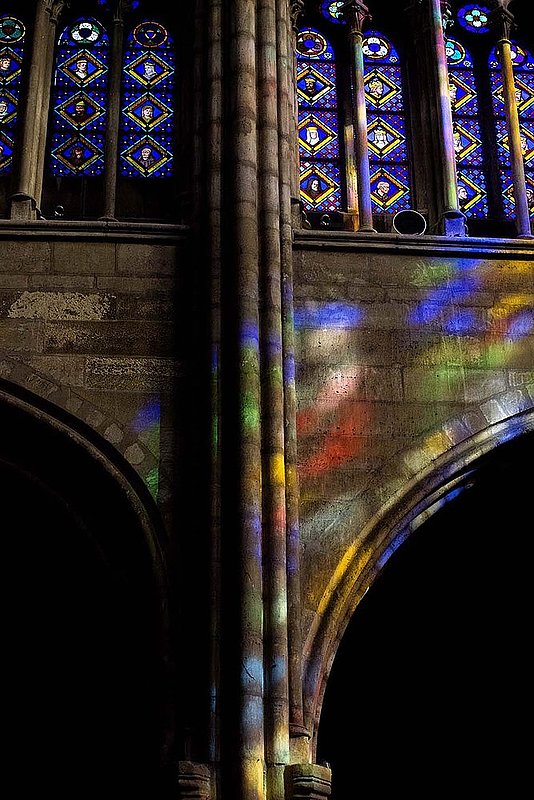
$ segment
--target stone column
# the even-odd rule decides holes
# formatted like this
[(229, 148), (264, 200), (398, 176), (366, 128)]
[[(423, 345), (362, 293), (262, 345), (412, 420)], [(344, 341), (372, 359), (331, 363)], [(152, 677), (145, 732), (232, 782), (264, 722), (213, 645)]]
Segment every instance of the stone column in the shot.
[(108, 220), (115, 220), (116, 189), (118, 157), (118, 137), (120, 121), (120, 101), (122, 66), (124, 13), (130, 8), (130, 0), (117, 0), (113, 13), (109, 73), (109, 102), (107, 114), (104, 151), (105, 155), (104, 188), (104, 212), (101, 219)]
[(367, 122), (365, 95), (363, 53), (362, 47), (363, 37), (363, 25), (370, 17), (368, 9), (360, 0), (346, 0), (341, 8), (342, 13), (349, 26), (351, 45), (351, 72), (353, 88), (354, 147), (358, 202), (359, 222), (359, 231), (376, 232), (373, 226), (372, 213), (369, 158)]
[(21, 139), (21, 156), (17, 188), (11, 199), (11, 219), (34, 219), (40, 215), (39, 209), (41, 194), (46, 141), (55, 38), (58, 18), (65, 4), (65, 0), (38, 0), (36, 7), (32, 54), (29, 76), (26, 108)]
[(450, 20), (450, 9), (448, 4), (442, 0), (429, 0), (430, 30), (430, 41), (435, 61), (438, 122), (439, 148), (442, 155), (440, 159), (443, 191), (442, 202), (442, 208), (439, 212), (440, 233), (449, 236), (456, 236), (465, 235), (465, 217), (459, 206), (457, 191), (457, 179), (453, 132), (452, 114), (449, 90), (448, 68), (445, 45), (444, 28), (444, 21)]
[(304, 10), (304, 0), (289, 0), (289, 10), (291, 22), (291, 36), (289, 42), (290, 51), (288, 55), (291, 72), (288, 97), (291, 114), (290, 125), (291, 136), (288, 155), (290, 162), (290, 167), (292, 214), (292, 221), (295, 228), (302, 228), (302, 218), (300, 202), (300, 179), (298, 133), (298, 103), (296, 87), (296, 71), (297, 67), (296, 54), (296, 39), (302, 14)]
[(524, 161), (521, 147), (519, 119), (515, 97), (515, 88), (510, 38), (514, 17), (508, 10), (509, 0), (496, 0), (497, 6), (492, 15), (493, 20), (499, 31), (498, 49), (503, 85), (503, 93), (512, 171), (517, 231), (519, 237), (526, 238), (532, 237), (525, 179)]
[[(287, 531), (286, 549), (289, 706), (290, 761), (305, 760), (310, 736), (304, 725), (302, 686), (302, 646), (301, 623), (300, 557), (299, 496), (296, 420), (297, 405), (295, 375), (292, 221), (290, 203), (299, 195), (298, 146), (296, 115), (296, 35), (299, 20), (304, 5), (303, 0), (293, 0), (290, 5), (288, 18), (287, 0), (278, 0), (279, 129), (280, 135), (280, 180), (283, 358), (285, 426), (286, 527)], [(296, 147), (296, 155), (291, 159)]]
[(277, 40), (277, 12), (280, 8), (276, 0), (259, 0), (257, 7), (258, 167), (258, 201), (261, 307), (260, 350), (261, 354), (263, 489), (262, 503), (264, 554), (263, 567), (265, 635), (265, 752), (267, 771), (267, 797), (271, 800), (284, 800), (284, 769), (289, 760), (289, 720), (286, 551), (286, 503), (283, 348), (282, 331), (282, 297), (280, 205), (281, 199), (279, 139), (279, 83)]
[(222, 795), (239, 800), (263, 800), (265, 788), (264, 717), (264, 662), (262, 488), (260, 366), (260, 329), (258, 199), (258, 169), (257, 20), (255, 0), (229, 0), (223, 7), (223, 32), (227, 71), (224, 77), (224, 109), (227, 138), (224, 149), (223, 174), (221, 297), (222, 330), (221, 371), (222, 522), (223, 603), (225, 607), (224, 630), (229, 639), (223, 653), (221, 669), (225, 678), (223, 694), (233, 697), (224, 707), (221, 738), (223, 767), (229, 778), (223, 784)]

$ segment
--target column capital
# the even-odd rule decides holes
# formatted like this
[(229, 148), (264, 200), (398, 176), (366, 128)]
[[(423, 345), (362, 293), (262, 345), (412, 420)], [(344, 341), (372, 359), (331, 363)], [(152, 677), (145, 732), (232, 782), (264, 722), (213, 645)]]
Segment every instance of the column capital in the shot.
[(451, 27), (454, 23), (454, 19), (451, 6), (448, 0), (440, 0), (442, 23), (444, 31)]
[(351, 34), (361, 34), (366, 21), (371, 21), (372, 17), (367, 6), (360, 0), (346, 0), (339, 9), (341, 13), (348, 23), (350, 27)]
[(113, 9), (113, 19), (114, 23), (122, 23), (124, 19), (128, 12), (133, 10), (133, 5), (132, 0), (116, 0)]
[(44, 10), (49, 14), (51, 22), (55, 24), (58, 20), (64, 8), (69, 8), (70, 4), (69, 0), (44, 0)]
[(300, 19), (304, 11), (305, 4), (305, 0), (291, 0), (289, 10), (293, 29), (297, 32), (298, 28)]
[(510, 0), (496, 0), (495, 7), (492, 11), (490, 16), (490, 20), (493, 26), (497, 30), (498, 36), (502, 39), (510, 40), (512, 30), (516, 27), (514, 15), (508, 10), (508, 7)]

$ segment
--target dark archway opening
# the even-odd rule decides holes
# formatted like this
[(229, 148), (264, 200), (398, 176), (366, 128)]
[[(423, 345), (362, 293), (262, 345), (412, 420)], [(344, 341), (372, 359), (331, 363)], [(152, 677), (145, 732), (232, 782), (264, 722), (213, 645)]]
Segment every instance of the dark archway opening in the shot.
[(3, 673), (2, 688), (3, 752), (2, 795), (16, 798), (46, 795), (64, 798), (163, 796), (161, 754), (165, 733), (166, 667), (162, 653), (162, 600), (149, 543), (145, 539), (137, 511), (112, 475), (72, 438), (17, 408), (2, 406), (2, 440), (0, 444), (0, 500)]
[(412, 797), (453, 797), (502, 791), (504, 796), (519, 795), (527, 775), (528, 760), (522, 721), (532, 704), (528, 626), (532, 613), (529, 568), (531, 469), (534, 439), (532, 434), (496, 449), (479, 463), (475, 482), (420, 527), (392, 557), (352, 617), (334, 661), (324, 699), (318, 737), (317, 761), (329, 761), (333, 771), (332, 800), (352, 800), (356, 797), (378, 798), (404, 793)]

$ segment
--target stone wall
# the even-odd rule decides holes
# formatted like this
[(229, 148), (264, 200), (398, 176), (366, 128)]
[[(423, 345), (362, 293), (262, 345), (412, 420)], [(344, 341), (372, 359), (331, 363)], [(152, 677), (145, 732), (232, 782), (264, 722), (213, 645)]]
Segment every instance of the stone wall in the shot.
[(353, 237), (341, 233), (317, 238), (311, 231), (297, 234), (294, 261), (301, 544), (301, 580), (307, 653), (311, 651), (323, 617), (344, 591), (372, 561), (377, 566), (389, 541), (368, 537), (373, 525), (380, 530), (380, 514), (387, 508), (391, 519), (393, 501), (424, 474), (440, 470), (439, 464), (470, 440), (534, 406), (534, 267), (527, 243), (493, 240), (446, 240), (442, 237)]
[(177, 339), (175, 310), (183, 272), (185, 241), (180, 230), (151, 228), (148, 236), (135, 226), (116, 226), (110, 224), (46, 226), (46, 234), (39, 224), (18, 226), (11, 223), (0, 230), (2, 257), (0, 264), (0, 375), (67, 409), (109, 440), (139, 472), (162, 507), (170, 500), (169, 478), (174, 468), (176, 440), (174, 400), (179, 380), (184, 371)]

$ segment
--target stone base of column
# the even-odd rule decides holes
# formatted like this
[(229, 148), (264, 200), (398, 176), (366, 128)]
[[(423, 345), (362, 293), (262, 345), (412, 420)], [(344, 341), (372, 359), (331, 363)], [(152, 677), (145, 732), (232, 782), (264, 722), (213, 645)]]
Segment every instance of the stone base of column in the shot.
[(358, 231), (360, 226), (359, 221), (359, 214), (357, 210), (348, 208), (347, 212), (341, 212), (343, 223), (343, 230), (354, 231)]
[(442, 234), (451, 237), (456, 237), (467, 236), (466, 218), (464, 213), (458, 210), (451, 209), (444, 212), (441, 219)]
[(11, 196), (11, 209), (10, 218), (13, 220), (23, 220), (25, 221), (43, 218), (37, 206), (35, 199), (32, 197), (23, 193), (17, 193)]
[(293, 764), (286, 767), (285, 772), (285, 800), (322, 800), (331, 796), (331, 768), (315, 764)]
[(211, 786), (211, 771), (209, 766), (204, 764), (188, 761), (178, 761), (178, 768), (177, 785), (178, 791), (177, 796), (177, 800), (211, 800), (212, 795)]

